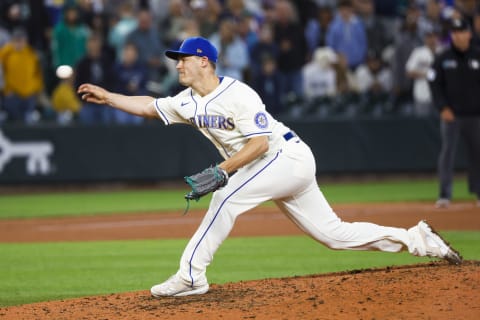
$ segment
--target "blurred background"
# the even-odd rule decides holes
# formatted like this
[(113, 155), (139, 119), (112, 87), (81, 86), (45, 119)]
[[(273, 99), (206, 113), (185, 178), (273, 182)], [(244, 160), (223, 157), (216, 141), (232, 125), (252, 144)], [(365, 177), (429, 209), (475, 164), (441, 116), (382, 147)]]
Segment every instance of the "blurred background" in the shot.
[[(160, 96), (174, 95), (184, 88), (178, 85), (174, 61), (165, 58), (164, 51), (171, 48), (176, 49), (187, 36), (204, 36), (219, 48), (218, 74), (237, 78), (252, 86), (261, 96), (269, 112), (295, 130), (312, 148), (317, 158), (318, 174), (409, 173), (435, 173), (440, 144), (438, 113), (433, 109), (426, 77), (432, 55), (441, 51), (450, 42), (447, 26), (450, 18), (463, 16), (471, 22), (475, 45), (480, 45), (480, 10), (477, 0), (190, 0), (1, 0), (0, 8), (0, 184), (7, 185), (68, 182), (154, 181), (175, 180), (218, 161), (219, 157), (213, 147), (190, 127), (165, 128), (160, 121), (148, 121), (110, 108), (81, 102), (75, 91), (79, 83), (90, 82), (124, 94)], [(456, 170), (465, 169), (464, 151), (456, 160)]]

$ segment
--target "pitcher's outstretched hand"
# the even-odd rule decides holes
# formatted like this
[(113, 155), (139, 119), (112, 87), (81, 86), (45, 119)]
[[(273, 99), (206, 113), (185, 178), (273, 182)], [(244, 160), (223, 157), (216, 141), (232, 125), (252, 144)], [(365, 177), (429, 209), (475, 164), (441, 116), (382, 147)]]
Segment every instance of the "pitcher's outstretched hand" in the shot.
[(88, 102), (92, 103), (103, 104), (107, 104), (107, 102), (106, 97), (108, 93), (108, 91), (98, 86), (90, 84), (86, 83), (88, 84), (84, 84), (80, 85), (77, 91), (78, 94), (81, 94), (81, 99)]

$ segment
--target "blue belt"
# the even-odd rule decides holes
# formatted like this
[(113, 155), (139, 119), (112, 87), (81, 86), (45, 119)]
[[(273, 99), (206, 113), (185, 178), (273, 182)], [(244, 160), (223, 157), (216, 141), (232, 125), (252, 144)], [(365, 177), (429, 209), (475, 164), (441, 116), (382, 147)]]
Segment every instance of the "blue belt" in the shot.
[(298, 136), (292, 131), (290, 131), (285, 134), (283, 136), (286, 141), (288, 141), (293, 138)]

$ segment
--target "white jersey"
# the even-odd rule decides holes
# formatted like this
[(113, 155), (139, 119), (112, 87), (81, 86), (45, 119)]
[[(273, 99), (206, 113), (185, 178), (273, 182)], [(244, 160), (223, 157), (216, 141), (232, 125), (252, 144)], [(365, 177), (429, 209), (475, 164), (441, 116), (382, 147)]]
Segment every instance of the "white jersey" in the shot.
[(431, 50), (427, 46), (423, 46), (414, 49), (408, 59), (406, 63), (406, 71), (411, 72), (416, 71), (425, 74), (425, 77), (419, 78), (414, 81), (413, 91), (413, 95), (416, 101), (422, 103), (430, 103), (432, 99), (431, 97), (431, 93), (426, 75), (428, 71), (433, 63), (435, 57)]
[(276, 120), (265, 110), (265, 106), (256, 92), (246, 84), (229, 77), (222, 77), (220, 85), (208, 95), (202, 97), (189, 87), (173, 97), (159, 98), (154, 101), (155, 108), (160, 117), (166, 125), (178, 123), (190, 124), (196, 128), (210, 140), (217, 148), (222, 156), (227, 159), (240, 150), (250, 138), (257, 136), (269, 136), (270, 149), (269, 153), (275, 152), (280, 146), (284, 135), (290, 131), (286, 126)]

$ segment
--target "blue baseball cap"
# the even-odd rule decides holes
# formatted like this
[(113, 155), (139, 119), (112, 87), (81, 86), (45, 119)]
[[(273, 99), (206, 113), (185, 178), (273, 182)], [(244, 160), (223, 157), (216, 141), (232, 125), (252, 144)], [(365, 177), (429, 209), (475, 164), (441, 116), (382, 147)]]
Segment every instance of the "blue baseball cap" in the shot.
[(165, 52), (166, 56), (174, 60), (178, 60), (179, 56), (190, 56), (192, 55), (202, 57), (206, 56), (209, 60), (215, 63), (217, 62), (218, 54), (217, 49), (206, 39), (202, 37), (192, 37), (184, 40), (180, 47), (178, 51), (172, 50), (168, 50)]

